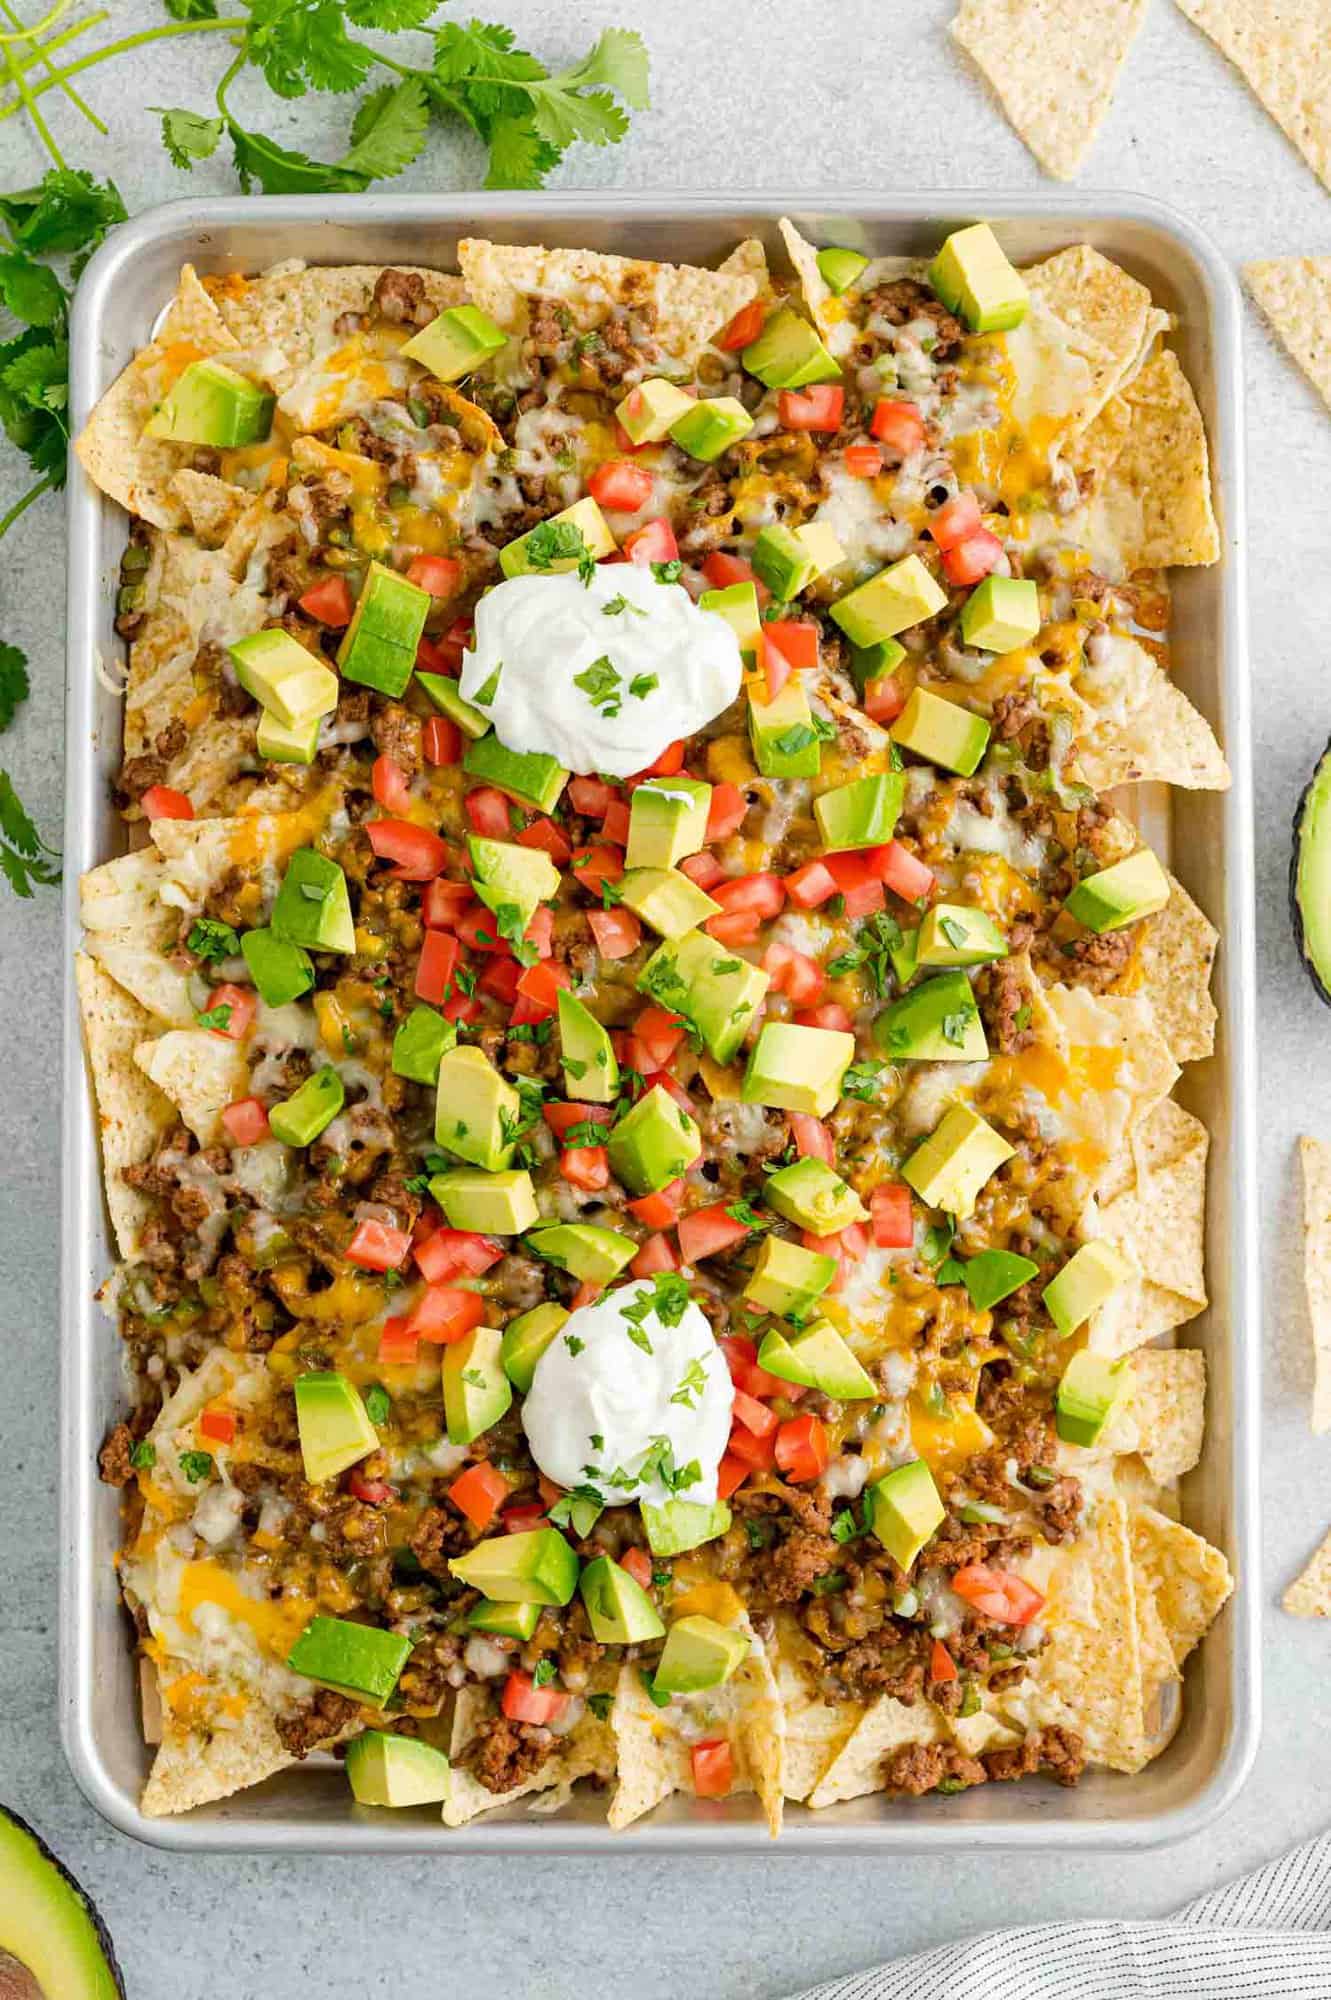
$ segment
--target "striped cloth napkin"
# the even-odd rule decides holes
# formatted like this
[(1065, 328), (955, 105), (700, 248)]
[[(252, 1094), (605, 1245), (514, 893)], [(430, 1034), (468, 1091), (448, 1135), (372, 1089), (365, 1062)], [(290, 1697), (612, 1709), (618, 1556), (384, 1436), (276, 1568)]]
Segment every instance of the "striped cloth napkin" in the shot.
[(833, 1980), (799, 1996), (799, 2000), (1327, 2000), (1331, 1993), (1331, 1835), (1324, 1835), (1237, 1881), (1191, 1902), (1168, 1921), (1053, 1923), (1000, 1930)]

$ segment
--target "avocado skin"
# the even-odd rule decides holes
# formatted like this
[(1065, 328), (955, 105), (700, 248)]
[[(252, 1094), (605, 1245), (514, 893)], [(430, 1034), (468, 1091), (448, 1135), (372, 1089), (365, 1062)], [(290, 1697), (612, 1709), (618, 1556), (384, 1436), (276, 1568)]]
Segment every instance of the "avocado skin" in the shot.
[[(86, 1991), (62, 1993), (58, 2000), (114, 2000), (126, 2000), (125, 1983), (106, 1924), (89, 1896), (29, 1823), (8, 1807), (0, 1806), (0, 1878), (6, 1878), (3, 1904), (16, 1913), (23, 1909), (22, 1875), (31, 1869), (37, 1878), (48, 1869), (56, 1880), (48, 1885), (48, 1893), (63, 1902), (66, 1896), (74, 1906), (69, 1913), (78, 1925), (86, 1922), (91, 1927), (93, 1948), (100, 1953), (101, 1965), (89, 1964), (90, 1979)], [(10, 1949), (19, 1942), (20, 1933), (5, 1916), (0, 1916), (0, 1949)], [(20, 1951), (14, 1950), (14, 1956), (26, 1964)]]
[[(1300, 863), (1304, 855), (1305, 825), (1311, 810), (1321, 802), (1331, 815), (1331, 742), (1330, 738), (1300, 796), (1294, 815), (1292, 830), (1293, 837), (1289, 873), (1289, 900), (1295, 940), (1300, 958), (1318, 996), (1324, 1004), (1331, 1006), (1331, 910), (1327, 914), (1327, 936), (1320, 943), (1315, 941), (1317, 918), (1315, 912), (1310, 922), (1302, 907), (1299, 895)], [(1331, 820), (1331, 816), (1322, 830), (1322, 838), (1331, 842)]]

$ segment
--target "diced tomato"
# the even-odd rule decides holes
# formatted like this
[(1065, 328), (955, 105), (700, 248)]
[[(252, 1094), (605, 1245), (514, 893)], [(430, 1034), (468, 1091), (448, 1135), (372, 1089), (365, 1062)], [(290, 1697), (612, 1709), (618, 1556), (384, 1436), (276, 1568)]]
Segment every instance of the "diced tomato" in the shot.
[(298, 601), (300, 609), (310, 617), (331, 628), (339, 629), (349, 624), (355, 608), (346, 577), (338, 575), (325, 577), (305, 591)]
[(345, 1252), (348, 1261), (364, 1269), (382, 1272), (399, 1269), (411, 1248), (410, 1233), (376, 1220), (364, 1220), (358, 1224)]
[(744, 913), (757, 915), (765, 921), (779, 914), (785, 902), (786, 891), (783, 879), (770, 871), (732, 878), (716, 887), (714, 898), (728, 914)]
[(572, 855), (572, 872), (579, 883), (599, 898), (601, 881), (618, 882), (624, 874), (624, 855), (619, 849), (604, 845), (594, 845), (577, 849)]
[(691, 1771), (695, 1796), (700, 1799), (723, 1798), (729, 1795), (734, 1781), (733, 1755), (730, 1743), (724, 1738), (707, 1738), (693, 1745), (690, 1751)]
[(784, 878), (786, 892), (791, 902), (804, 909), (816, 908), (838, 893), (838, 884), (824, 861), (814, 860), (804, 864)]
[(767, 701), (774, 702), (789, 681), (793, 669), (792, 664), (777, 642), (769, 640), (764, 632), (762, 654), (765, 676)]
[(493, 955), (480, 975), (477, 983), (479, 989), (497, 998), (511, 1008), (517, 996), (521, 968), (513, 958)]
[(646, 1277), (661, 1272), (678, 1270), (681, 1262), (667, 1234), (659, 1232), (646, 1238), (628, 1267), (633, 1277)]
[(480, 1460), (466, 1468), (448, 1489), (448, 1498), (478, 1531), (483, 1531), (491, 1525), (500, 1506), (512, 1489), (504, 1475), (487, 1460)]
[(931, 1648), (929, 1668), (929, 1678), (932, 1683), (942, 1684), (954, 1682), (959, 1678), (959, 1671), (950, 1653), (941, 1640), (934, 1640)]
[(829, 1457), (829, 1445), (825, 1427), (817, 1416), (807, 1414), (783, 1423), (776, 1434), (775, 1453), (776, 1463), (790, 1482), (805, 1482), (818, 1478), (826, 1468)]
[(503, 1510), (500, 1517), (500, 1524), (506, 1533), (522, 1533), (540, 1529), (548, 1524), (548, 1518), (544, 1504), (537, 1502), (529, 1502), (515, 1505)]
[(406, 1316), (387, 1318), (383, 1324), (376, 1356), (378, 1363), (383, 1366), (411, 1365), (417, 1361), (420, 1335), (410, 1330)]
[(953, 1572), (951, 1583), (955, 1592), (985, 1616), (1013, 1626), (1024, 1626), (1032, 1622), (1044, 1607), (1046, 1600), (1042, 1593), (1014, 1572), (981, 1564), (968, 1564)]
[(773, 990), (786, 994), (799, 1008), (814, 1003), (825, 986), (826, 977), (822, 967), (808, 955), (777, 941), (768, 946), (762, 961), (763, 967), (769, 974)]
[(553, 820), (539, 815), (516, 836), (517, 844), (547, 853), (558, 868), (566, 865), (570, 856), (570, 845), (562, 829)]
[(940, 550), (945, 551), (966, 540), (982, 527), (982, 516), (978, 500), (973, 492), (964, 489), (931, 513), (926, 524), (928, 532)]
[(843, 1033), (852, 1031), (851, 1019), (845, 1008), (835, 1002), (824, 1002), (811, 1008), (800, 1010), (793, 1017), (797, 1025), (820, 1028)]
[(449, 998), (459, 955), (459, 941), (453, 933), (438, 929), (430, 928), (425, 931), (415, 977), (414, 990), (418, 998), (430, 1004), (439, 1005)]
[(636, 1018), (633, 1028), (634, 1036), (649, 1058), (648, 1067), (653, 1070), (667, 1067), (677, 1052), (685, 1036), (685, 1023), (682, 1017), (661, 1007), (647, 1006)]
[(876, 403), (870, 424), (871, 434), (904, 458), (920, 448), (925, 440), (925, 428), (923, 419), (916, 405), (908, 401), (880, 398)]
[(849, 918), (870, 914), (886, 907), (883, 887), (864, 851), (836, 852), (825, 857), (825, 864), (845, 902), (844, 914)]
[(650, 1229), (661, 1230), (671, 1227), (676, 1221), (684, 1188), (683, 1179), (670, 1182), (666, 1187), (644, 1196), (626, 1202), (628, 1212)]
[(504, 1686), (500, 1704), (502, 1712), (509, 1720), (541, 1726), (548, 1725), (562, 1713), (570, 1698), (567, 1692), (548, 1686), (537, 1687), (529, 1673), (515, 1668), (509, 1674)]
[(717, 1203), (690, 1212), (679, 1219), (678, 1232), (681, 1255), (685, 1263), (694, 1264), (703, 1258), (721, 1253), (746, 1239), (749, 1233), (748, 1225), (729, 1214), (726, 1203)]
[(365, 823), (365, 831), (376, 857), (396, 863), (395, 880), (428, 882), (441, 873), (448, 863), (449, 849), (443, 839), (429, 829), (398, 818), (372, 819)]
[(553, 953), (554, 911), (547, 905), (540, 905), (534, 912), (523, 934), (524, 942), (535, 947), (540, 958), (549, 959)]
[(604, 1286), (598, 1282), (586, 1281), (580, 1283), (572, 1298), (571, 1309), (575, 1311), (594, 1302), (604, 1292)]
[(779, 1420), (775, 1412), (744, 1390), (737, 1388), (733, 1391), (732, 1410), (735, 1420), (754, 1436), (764, 1439), (778, 1428)]
[(883, 724), (891, 723), (900, 714), (905, 704), (905, 696), (895, 676), (889, 674), (881, 676), (867, 684), (863, 703), (864, 711), (870, 719)]
[(512, 835), (511, 809), (509, 800), (496, 788), (487, 786), (474, 789), (464, 798), (464, 808), (473, 831), (480, 836), (505, 840)]
[(480, 1002), (472, 995), (468, 995), (458, 991), (446, 1002), (442, 1010), (444, 1018), (455, 1024), (473, 1024), (481, 1017), (482, 1011)]
[(710, 936), (729, 948), (756, 942), (761, 920), (755, 913), (741, 911), (719, 915), (707, 920), (704, 926)]
[(736, 1424), (732, 1428), (727, 1447), (728, 1454), (753, 1471), (766, 1471), (774, 1468), (777, 1431), (760, 1437), (741, 1425)]
[(473, 906), (473, 896), (469, 885), (437, 878), (425, 885), (422, 897), (422, 917), (427, 927), (437, 929), (453, 928)]
[(743, 559), (723, 551), (716, 550), (709, 553), (701, 565), (702, 574), (710, 588), (723, 589), (742, 582), (754, 582), (760, 606), (769, 600), (770, 592), (759, 581), (750, 564)]
[(407, 1318), (406, 1331), (433, 1343), (450, 1344), (461, 1339), (484, 1318), (484, 1302), (476, 1292), (444, 1285), (430, 1285)]
[(201, 1413), (198, 1427), (201, 1435), (217, 1443), (231, 1443), (236, 1436), (237, 1422), (234, 1412), (228, 1410), (205, 1408)]
[(142, 795), (141, 804), (146, 818), (150, 821), (164, 818), (190, 820), (195, 817), (192, 803), (186, 794), (168, 786), (157, 784), (148, 788)]
[(384, 753), (375, 759), (372, 770), (372, 792), (377, 803), (388, 813), (401, 816), (409, 809), (411, 802), (411, 789), (406, 776), (399, 765)]
[(669, 522), (662, 517), (646, 522), (641, 528), (626, 536), (622, 545), (624, 554), (632, 561), (642, 565), (676, 561), (679, 557), (678, 543)]
[(733, 1385), (759, 1401), (781, 1395), (793, 1401), (804, 1393), (803, 1389), (786, 1383), (758, 1366), (756, 1345), (744, 1336), (729, 1335), (720, 1337), (718, 1342), (725, 1356)]
[(835, 1143), (831, 1133), (822, 1121), (809, 1114), (792, 1112), (788, 1118), (798, 1157), (820, 1160), (830, 1166), (836, 1165)]
[(929, 898), (936, 886), (936, 879), (929, 868), (897, 840), (893, 839), (882, 846), (870, 851), (870, 864), (881, 882), (905, 901), (916, 902)]
[(740, 788), (732, 783), (723, 782), (713, 786), (709, 804), (706, 833), (708, 842), (724, 839), (739, 829), (748, 810), (748, 802)]
[(212, 1014), (220, 1010), (229, 1010), (225, 1018), (225, 1024), (212, 1027), (211, 1032), (219, 1037), (236, 1041), (242, 1040), (251, 1027), (257, 1008), (257, 996), (253, 988), (224, 983), (213, 988), (208, 996), (207, 1013)]
[(841, 384), (816, 384), (802, 390), (783, 390), (778, 393), (778, 414), (780, 423), (786, 430), (811, 432), (835, 432), (840, 426), (844, 415), (845, 391)]
[(369, 1505), (382, 1505), (396, 1498), (396, 1490), (387, 1480), (366, 1478), (358, 1469), (353, 1468), (348, 1476), (347, 1483), (348, 1489), (355, 1498)]
[(505, 1253), (501, 1245), (491, 1238), (478, 1232), (439, 1226), (415, 1244), (413, 1251), (414, 1260), (422, 1275), (431, 1284), (441, 1284), (459, 1276), (480, 1276), (500, 1260)]
[(874, 1239), (879, 1248), (910, 1248), (914, 1239), (914, 1226), (910, 1191), (905, 1183), (887, 1182), (872, 1189), (869, 1202)]
[(544, 1121), (556, 1136), (562, 1139), (572, 1126), (591, 1123), (608, 1131), (612, 1121), (612, 1112), (609, 1106), (575, 1102), (546, 1102), (542, 1108)]
[(819, 635), (817, 626), (811, 622), (800, 620), (772, 620), (763, 626), (763, 639), (776, 645), (794, 670), (799, 671), (817, 668), (819, 656)]
[(721, 865), (711, 853), (705, 851), (683, 859), (678, 865), (680, 870), (700, 888), (707, 892), (718, 882), (724, 878), (724, 872)]
[(609, 910), (593, 910), (588, 913), (588, 921), (596, 942), (598, 952), (603, 959), (615, 960), (627, 957), (637, 949), (641, 941), (641, 926), (637, 917), (622, 908), (616, 908)]
[(233, 1145), (242, 1147), (260, 1143), (269, 1136), (269, 1123), (266, 1109), (258, 1098), (252, 1096), (230, 1103), (221, 1112), (222, 1121)]
[(685, 744), (683, 738), (670, 743), (656, 760), (642, 772), (636, 773), (629, 783), (636, 784), (647, 778), (675, 775), (683, 768)]
[(598, 1191), (608, 1184), (610, 1176), (607, 1149), (602, 1146), (584, 1146), (568, 1149), (561, 1153), (559, 1162), (561, 1175), (573, 1186), (586, 1191)]
[(668, 1070), (645, 1072), (643, 1094), (659, 1086), (691, 1117), (697, 1117), (697, 1108), (684, 1085)]
[(462, 751), (461, 732), (457, 725), (445, 716), (433, 716), (425, 721), (423, 732), (423, 752), (426, 762), (433, 766), (453, 766), (460, 762)]
[(652, 1584), (653, 1566), (651, 1558), (647, 1551), (635, 1546), (627, 1548), (618, 1559), (621, 1566), (643, 1590), (649, 1590)]
[(576, 776), (570, 780), (568, 788), (569, 801), (575, 811), (585, 817), (602, 819), (618, 795), (614, 788), (600, 779), (586, 776)]
[(871, 881), (842, 892), (844, 900), (844, 915), (851, 920), (879, 912), (885, 908), (885, 898), (882, 883)]
[(463, 573), (462, 565), (457, 559), (431, 554), (421, 554), (413, 558), (406, 571), (407, 580), (438, 600), (445, 600), (457, 594), (461, 584)]
[(458, 676), (465, 648), (461, 644), (455, 645), (447, 636), (433, 639), (423, 635), (417, 642), (415, 665), (418, 669), (454, 679)]
[(458, 939), (467, 949), (488, 954), (511, 955), (510, 945), (499, 933), (496, 916), (486, 905), (476, 902), (454, 920), (454, 929)]
[(523, 997), (536, 1012), (529, 1018), (544, 1019), (557, 1012), (557, 995), (559, 990), (571, 986), (571, 976), (564, 967), (542, 958), (537, 964), (521, 970), (516, 981), (516, 992)]
[(978, 583), (995, 569), (1003, 554), (1003, 546), (999, 538), (986, 529), (980, 528), (973, 534), (947, 550), (942, 556), (942, 566), (947, 580), (955, 586), (970, 586)]
[(631, 816), (629, 803), (621, 800), (614, 800), (608, 809), (603, 824), (602, 831), (605, 839), (617, 845), (626, 846), (628, 842)]
[(654, 483), (651, 473), (644, 468), (624, 460), (611, 460), (597, 467), (587, 480), (588, 491), (600, 507), (613, 511), (635, 514), (651, 499)]
[(882, 453), (877, 445), (864, 442), (857, 442), (844, 447), (843, 460), (847, 471), (853, 477), (861, 479), (875, 478), (882, 470)]
[(734, 352), (752, 344), (761, 333), (766, 315), (766, 306), (761, 299), (755, 298), (740, 309), (714, 339), (713, 344), (724, 351)]
[(750, 1474), (751, 1468), (727, 1451), (722, 1457), (718, 1465), (717, 1480), (718, 1499), (726, 1502)]

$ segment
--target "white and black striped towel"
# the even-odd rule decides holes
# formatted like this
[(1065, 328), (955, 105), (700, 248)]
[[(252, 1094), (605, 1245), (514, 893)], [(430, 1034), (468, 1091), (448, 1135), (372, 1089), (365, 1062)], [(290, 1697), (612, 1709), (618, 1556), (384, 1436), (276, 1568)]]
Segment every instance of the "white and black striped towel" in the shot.
[(1185, 1906), (1169, 1921), (1053, 1923), (1000, 1930), (833, 1980), (801, 1995), (799, 2000), (1032, 2000), (1249, 2000), (1327, 2000), (1331, 1993), (1331, 1835), (1324, 1835), (1254, 1872)]

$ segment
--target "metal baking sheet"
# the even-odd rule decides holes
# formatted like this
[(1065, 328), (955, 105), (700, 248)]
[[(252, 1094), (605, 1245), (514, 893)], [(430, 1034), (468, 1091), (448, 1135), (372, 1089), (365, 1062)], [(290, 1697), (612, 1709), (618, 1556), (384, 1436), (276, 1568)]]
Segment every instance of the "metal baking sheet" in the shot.
[[(148, 335), (186, 260), (205, 272), (255, 272), (279, 260), (454, 265), (460, 234), (593, 247), (678, 261), (716, 262), (743, 236), (758, 235), (781, 263), (776, 217), (788, 212), (811, 239), (859, 245), (871, 253), (929, 253), (947, 229), (986, 216), (1018, 263), (1086, 239), (1137, 275), (1176, 317), (1175, 344), (1198, 395), (1209, 434), (1224, 552), (1215, 568), (1175, 573), (1175, 675), (1216, 727), (1234, 774), (1228, 794), (1172, 794), (1173, 868), (1223, 931), (1215, 982), (1221, 1022), (1215, 1057), (1186, 1071), (1181, 1095), (1212, 1131), (1207, 1244), (1211, 1308), (1181, 1334), (1208, 1354), (1210, 1385), (1207, 1451), (1183, 1489), (1184, 1517), (1230, 1554), (1239, 1590), (1187, 1667), (1183, 1723), (1165, 1753), (1136, 1778), (1092, 1772), (1074, 1792), (1035, 1782), (909, 1802), (872, 1796), (816, 1814), (791, 1806), (780, 1852), (1140, 1847), (1193, 1835), (1231, 1802), (1253, 1762), (1258, 1730), (1257, 1462), (1259, 1320), (1254, 1182), (1254, 966), (1248, 698), (1243, 573), (1243, 450), (1238, 295), (1232, 276), (1206, 238), (1162, 203), (1119, 196), (934, 194), (888, 198), (865, 192), (822, 196), (368, 196), (182, 201), (154, 209), (116, 232), (91, 263), (78, 289), (71, 332), (71, 401), (74, 426)], [(136, 1803), (150, 1755), (141, 1738), (136, 1668), (116, 1585), (117, 1497), (96, 1478), (96, 1448), (124, 1397), (118, 1334), (93, 1297), (112, 1262), (72, 977), (65, 1006), (63, 1157), (61, 1716), (66, 1755), (87, 1798), (119, 1829), (173, 1850), (737, 1852), (774, 1852), (749, 1800), (703, 1805), (679, 1797), (624, 1834), (605, 1828), (603, 1800), (578, 1798), (552, 1818), (513, 1808), (450, 1832), (429, 1811), (380, 1813), (354, 1808), (339, 1768), (314, 1762), (181, 1819), (144, 1820)], [(120, 710), (95, 668), (120, 657), (112, 611), (126, 519), (72, 465), (69, 494), (65, 941), (71, 957), (78, 944), (77, 875), (124, 844), (108, 788), (119, 762)]]

